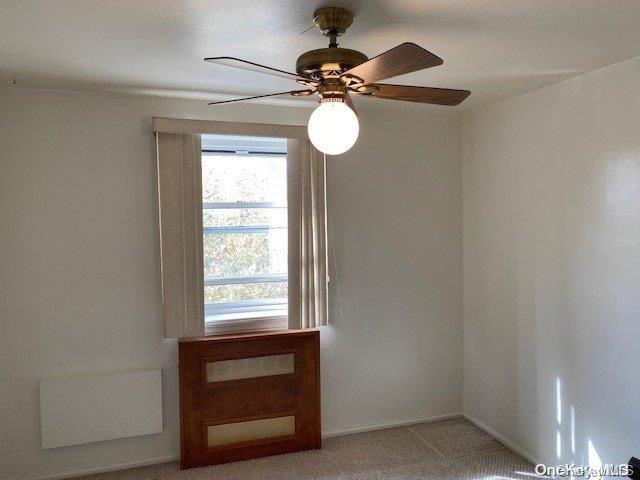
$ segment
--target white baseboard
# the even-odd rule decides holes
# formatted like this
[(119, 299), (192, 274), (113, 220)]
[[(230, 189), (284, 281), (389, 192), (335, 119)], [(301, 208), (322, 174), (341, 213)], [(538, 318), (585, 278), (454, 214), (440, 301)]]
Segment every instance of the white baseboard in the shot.
[(530, 462), (535, 465), (542, 463), (533, 455), (503, 435), (497, 432), (476, 418), (469, 414), (463, 412), (463, 416), (478, 427), (526, 459)]
[[(58, 480), (92, 474), (101, 473), (176, 461), (180, 458), (178, 453), (172, 453), (161, 455), (132, 461), (101, 465), (100, 466), (64, 471), (46, 475), (31, 477), (24, 477), (16, 480)], [(443, 414), (413, 418), (406, 418), (380, 422), (344, 428), (329, 429), (322, 432), (322, 437), (327, 438), (336, 436), (370, 431), (400, 426), (415, 424), (462, 416), (462, 412), (454, 412)]]
[[(412, 418), (405, 418), (343, 428), (327, 429), (322, 432), (323, 438), (377, 430), (382, 429), (415, 424), (462, 416), (493, 437), (535, 465), (541, 462), (533, 455), (512, 441), (471, 415), (460, 412), (453, 412), (443, 414)], [(180, 458), (178, 452), (141, 459), (59, 472), (35, 477), (25, 477), (19, 480), (58, 480), (92, 474), (101, 473), (176, 461)]]
[(453, 412), (449, 413), (434, 415), (423, 417), (409, 418), (405, 418), (388, 421), (384, 421), (375, 423), (343, 428), (329, 429), (323, 431), (322, 434), (323, 438), (327, 438), (335, 436), (372, 431), (376, 430), (421, 423), (462, 416), (462, 412)]
[(88, 475), (128, 469), (176, 461), (180, 458), (178, 452), (150, 457), (124, 462), (120, 462), (78, 469), (64, 471), (40, 476), (30, 477), (23, 477), (17, 478), (14, 480), (57, 480)]

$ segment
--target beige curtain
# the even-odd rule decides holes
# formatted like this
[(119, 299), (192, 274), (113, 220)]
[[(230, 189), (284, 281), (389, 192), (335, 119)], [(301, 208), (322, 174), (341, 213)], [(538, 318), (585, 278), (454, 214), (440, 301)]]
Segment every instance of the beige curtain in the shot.
[(289, 139), (288, 143), (287, 162), (288, 179), (289, 255), (288, 277), (289, 293), (288, 309), (289, 313), (289, 328), (294, 329), (319, 327), (327, 324), (327, 263), (326, 230), (325, 167), (325, 156), (313, 147), (308, 139)]
[(168, 338), (176, 338), (200, 336), (204, 335), (202, 236), (201, 135), (168, 133), (157, 133), (157, 158), (162, 286), (162, 313), (164, 324), (164, 335)]

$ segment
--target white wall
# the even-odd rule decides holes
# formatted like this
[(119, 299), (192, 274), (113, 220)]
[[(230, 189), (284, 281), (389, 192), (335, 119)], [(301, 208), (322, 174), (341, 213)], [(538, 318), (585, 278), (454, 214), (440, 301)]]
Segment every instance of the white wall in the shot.
[[(154, 144), (150, 123), (153, 115), (305, 125), (309, 110), (247, 104), (210, 108), (204, 102), (118, 95), (34, 91), (4, 88), (0, 98), (0, 478), (28, 477), (149, 458), (155, 461), (177, 453), (178, 404), (176, 343), (162, 339), (160, 303)], [(336, 265), (332, 295), (331, 326), (322, 330), (322, 392), (324, 429), (333, 431), (361, 425), (454, 412), (461, 410), (461, 121), (457, 116), (431, 114), (420, 116), (361, 112), (361, 139), (347, 156), (328, 158), (328, 188)], [(164, 434), (40, 451), (38, 382), (45, 378), (157, 367), (162, 365), (164, 385)]]
[[(640, 453), (640, 373), (640, 139), (640, 59), (633, 59), (466, 115), (464, 122), (464, 261), (464, 410), (546, 463), (593, 463), (598, 455), (603, 463), (621, 463)], [(555, 450), (560, 436), (560, 456)]]

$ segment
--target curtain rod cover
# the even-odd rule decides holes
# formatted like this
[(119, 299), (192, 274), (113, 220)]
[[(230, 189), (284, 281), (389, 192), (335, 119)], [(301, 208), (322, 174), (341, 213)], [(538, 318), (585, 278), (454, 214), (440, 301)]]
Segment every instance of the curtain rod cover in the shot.
[(256, 136), (307, 139), (308, 135), (306, 126), (294, 125), (283, 125), (219, 121), (207, 120), (184, 119), (165, 117), (153, 117), (153, 132), (158, 133), (199, 134), (223, 134)]

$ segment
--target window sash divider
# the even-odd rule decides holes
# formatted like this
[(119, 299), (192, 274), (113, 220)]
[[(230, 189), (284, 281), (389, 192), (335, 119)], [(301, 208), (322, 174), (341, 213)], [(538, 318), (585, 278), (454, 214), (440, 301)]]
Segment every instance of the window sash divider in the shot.
[(266, 232), (273, 230), (286, 229), (288, 226), (284, 226), (256, 225), (249, 225), (247, 226), (220, 226), (212, 227), (208, 226), (203, 228), (203, 232), (206, 234), (215, 234), (260, 233)]
[(279, 282), (283, 282), (287, 281), (287, 273), (280, 273), (278, 274), (269, 274), (241, 276), (209, 277), (204, 279), (204, 286), (232, 285), (241, 284), (262, 283)]
[(273, 208), (286, 209), (287, 207), (286, 203), (272, 202), (203, 202), (203, 209), (207, 210), (210, 209), (269, 209)]
[(201, 153), (208, 155), (213, 155), (228, 156), (232, 155), (242, 157), (267, 157), (282, 156), (286, 156), (286, 152), (268, 151), (259, 151), (239, 150), (235, 150), (231, 149), (227, 150), (203, 149)]

